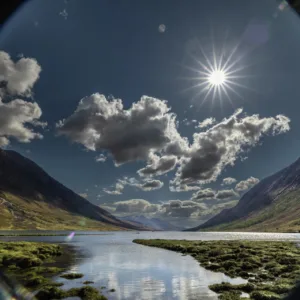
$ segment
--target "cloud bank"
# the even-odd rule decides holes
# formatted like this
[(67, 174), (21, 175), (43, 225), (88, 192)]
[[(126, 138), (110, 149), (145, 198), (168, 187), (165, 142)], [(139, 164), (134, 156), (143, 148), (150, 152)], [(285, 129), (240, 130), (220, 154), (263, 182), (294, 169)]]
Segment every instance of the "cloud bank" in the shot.
[[(290, 128), (290, 119), (283, 115), (278, 115), (274, 117), (261, 117), (257, 114), (248, 116), (239, 108), (234, 114), (218, 123), (212, 118), (207, 119), (200, 123), (201, 128), (214, 125), (204, 131), (193, 133), (193, 143), (189, 144), (188, 139), (180, 135), (177, 129), (176, 115), (171, 113), (166, 101), (146, 96), (134, 103), (127, 110), (123, 106), (122, 100), (118, 99), (107, 100), (104, 95), (94, 94), (82, 99), (73, 114), (57, 123), (58, 134), (67, 136), (71, 141), (84, 145), (87, 149), (95, 151), (109, 151), (114, 161), (116, 166), (129, 162), (138, 161), (146, 161), (147, 165), (137, 172), (142, 177), (151, 177), (163, 175), (177, 168), (175, 178), (170, 181), (170, 191), (184, 191), (195, 190), (201, 186), (215, 181), (226, 167), (234, 164), (243, 153), (256, 145), (266, 135), (277, 135), (287, 132)], [(229, 179), (222, 184), (229, 184)]]

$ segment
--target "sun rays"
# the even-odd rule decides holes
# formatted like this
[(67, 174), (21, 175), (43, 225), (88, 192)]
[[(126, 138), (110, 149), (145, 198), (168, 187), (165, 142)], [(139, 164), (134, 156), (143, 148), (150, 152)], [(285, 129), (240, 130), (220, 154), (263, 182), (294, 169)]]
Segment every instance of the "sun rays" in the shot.
[(248, 86), (242, 83), (242, 79), (248, 77), (243, 70), (248, 67), (242, 63), (244, 55), (239, 51), (239, 43), (229, 51), (225, 51), (225, 43), (218, 52), (213, 42), (210, 51), (204, 51), (200, 41), (197, 40), (196, 47), (194, 44), (194, 50), (189, 52), (189, 57), (192, 58), (192, 62), (193, 66), (189, 65), (182, 65), (186, 69), (193, 72), (196, 75), (184, 77), (188, 82), (192, 82), (192, 85), (188, 86), (183, 92), (193, 90), (192, 103), (201, 106), (209, 100), (213, 106), (218, 98), (221, 107), (223, 105), (224, 99), (228, 100), (232, 107), (236, 107), (233, 102), (236, 97), (243, 99), (243, 97), (240, 93), (241, 88), (252, 90)]

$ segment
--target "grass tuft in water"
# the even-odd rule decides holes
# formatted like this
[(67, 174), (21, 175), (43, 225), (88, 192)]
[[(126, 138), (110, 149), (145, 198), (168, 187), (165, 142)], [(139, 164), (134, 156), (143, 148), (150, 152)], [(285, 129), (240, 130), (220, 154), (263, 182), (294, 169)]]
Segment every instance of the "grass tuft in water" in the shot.
[(75, 279), (82, 278), (84, 275), (81, 273), (66, 273), (68, 274), (64, 274), (59, 277), (72, 280)]

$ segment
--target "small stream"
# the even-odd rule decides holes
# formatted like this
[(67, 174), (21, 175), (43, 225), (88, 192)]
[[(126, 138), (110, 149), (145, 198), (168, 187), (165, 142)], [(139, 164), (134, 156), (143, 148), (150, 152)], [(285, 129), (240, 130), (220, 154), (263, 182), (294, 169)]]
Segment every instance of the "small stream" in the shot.
[[(183, 256), (179, 253), (157, 248), (153, 248), (132, 243), (133, 238), (148, 238), (199, 240), (228, 240), (239, 239), (300, 241), (300, 234), (254, 233), (215, 233), (185, 232), (139, 232), (107, 232), (102, 235), (75, 235), (73, 239), (67, 242), (64, 236), (54, 236), (0, 237), (0, 240), (19, 240), (67, 243), (73, 245), (83, 256), (79, 255), (74, 264), (69, 271), (83, 273), (84, 277), (79, 279), (67, 280), (59, 277), (53, 278), (57, 281), (64, 283), (63, 289), (82, 286), (83, 281), (89, 280), (95, 282), (91, 286), (98, 288), (109, 299), (148, 299), (193, 299), (210, 300), (217, 299), (217, 295), (207, 287), (211, 284), (225, 282), (236, 284), (245, 283), (246, 279), (238, 278), (232, 279), (221, 273), (212, 272), (201, 267), (197, 261), (190, 256)], [(115, 292), (108, 292), (113, 288)]]

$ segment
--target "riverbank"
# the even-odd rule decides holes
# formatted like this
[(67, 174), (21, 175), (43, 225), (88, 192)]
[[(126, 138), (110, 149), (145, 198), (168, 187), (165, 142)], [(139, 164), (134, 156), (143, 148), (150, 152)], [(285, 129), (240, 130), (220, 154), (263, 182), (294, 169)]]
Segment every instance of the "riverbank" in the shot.
[(248, 294), (250, 299), (259, 300), (274, 300), (281, 299), (285, 296), (296, 286), (297, 282), (300, 278), (300, 249), (295, 243), (289, 242), (253, 241), (197, 241), (175, 240), (160, 240), (162, 239), (151, 240), (135, 239), (133, 242), (147, 246), (156, 247), (179, 252), (185, 255), (191, 255), (206, 269), (216, 272), (221, 272), (233, 278), (240, 277), (248, 280), (248, 284), (233, 285), (229, 283), (221, 283), (208, 286), (211, 290), (219, 294), (219, 299), (226, 300), (232, 300), (243, 299), (244, 293)]
[(107, 298), (99, 294), (97, 289), (89, 286), (85, 286), (80, 288), (75, 288), (68, 290), (63, 290), (58, 287), (64, 284), (54, 282), (50, 279), (65, 272), (73, 264), (75, 257), (75, 252), (74, 248), (67, 245), (62, 245), (37, 242), (0, 242), (0, 268), (8, 278), (19, 283), (31, 292), (38, 291), (36, 295), (36, 299), (62, 299), (71, 296), (77, 296), (83, 299), (90, 299), (103, 300)]

